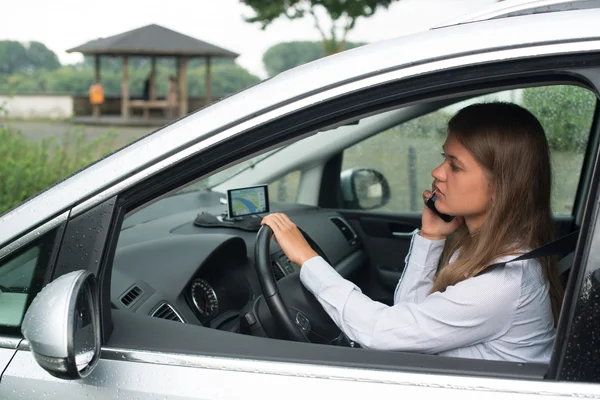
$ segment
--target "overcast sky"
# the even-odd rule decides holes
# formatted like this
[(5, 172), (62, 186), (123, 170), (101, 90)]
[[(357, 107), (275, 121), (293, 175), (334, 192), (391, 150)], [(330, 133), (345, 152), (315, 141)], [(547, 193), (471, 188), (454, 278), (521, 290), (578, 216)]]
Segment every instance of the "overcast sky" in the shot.
[[(0, 27), (0, 40), (7, 39), (22, 41), (40, 41), (56, 52), (62, 63), (78, 62), (83, 57), (78, 54), (67, 54), (65, 50), (96, 38), (109, 36), (150, 24), (155, 23), (241, 54), (236, 62), (251, 72), (265, 78), (261, 55), (272, 45), (283, 41), (302, 40), (320, 40), (318, 33), (309, 19), (291, 21), (281, 18), (263, 31), (258, 24), (245, 23), (242, 17), (251, 15), (252, 11), (237, 0), (104, 0), (100, 1), (86, 0), (14, 0), (4, 2), (2, 9), (3, 18)], [(347, 38), (351, 41), (372, 42), (391, 38), (424, 29), (457, 16), (490, 6), (496, 0), (401, 0), (386, 10), (381, 10), (373, 17), (360, 20)]]

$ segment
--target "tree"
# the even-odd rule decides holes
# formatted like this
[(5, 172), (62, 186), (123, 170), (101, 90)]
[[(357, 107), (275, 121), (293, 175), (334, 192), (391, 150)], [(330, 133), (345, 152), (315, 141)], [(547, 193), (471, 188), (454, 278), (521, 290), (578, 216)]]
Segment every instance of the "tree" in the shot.
[[(344, 50), (348, 32), (354, 28), (358, 19), (362, 17), (370, 17), (380, 8), (388, 8), (391, 3), (398, 0), (240, 0), (245, 4), (252, 8), (256, 15), (246, 19), (247, 22), (260, 23), (263, 30), (277, 18), (284, 16), (290, 19), (302, 18), (307, 16), (312, 18), (316, 28), (321, 35), (324, 53), (330, 55)], [(324, 11), (329, 19), (329, 24), (325, 24), (321, 18)]]
[[(326, 56), (322, 44), (318, 42), (302, 41), (296, 41), (294, 42), (285, 42), (277, 44), (269, 48), (263, 56), (263, 63), (269, 76), (274, 76), (281, 72), (320, 58)], [(357, 47), (365, 43), (360, 43), (346, 42), (346, 49)]]
[(31, 68), (34, 70), (38, 70), (42, 69), (49, 70), (54, 70), (60, 68), (61, 64), (58, 59), (57, 55), (52, 51), (48, 49), (45, 45), (41, 43), (36, 41), (31, 41), (26, 49), (27, 58)]
[(16, 41), (4, 40), (6, 41), (0, 41), (0, 73), (9, 74), (26, 70), (29, 66), (26, 49), (22, 44)]
[(31, 42), (25, 45), (16, 41), (0, 41), (0, 74), (12, 74), (20, 72), (29, 72), (43, 70), (53, 70), (59, 68), (61, 65), (55, 53), (50, 50), (43, 44), (39, 42)]

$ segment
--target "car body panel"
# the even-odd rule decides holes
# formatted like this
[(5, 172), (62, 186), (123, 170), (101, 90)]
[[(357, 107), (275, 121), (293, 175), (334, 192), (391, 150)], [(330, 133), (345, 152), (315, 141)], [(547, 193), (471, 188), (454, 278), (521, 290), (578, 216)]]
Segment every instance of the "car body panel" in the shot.
[[(320, 99), (314, 93), (323, 93), (321, 101), (352, 91), (413, 75), (426, 73), (445, 67), (434, 62), (464, 56), (458, 61), (446, 63), (447, 68), (490, 61), (484, 54), (494, 52), (495, 56), (507, 59), (544, 53), (542, 46), (559, 43), (570, 44), (560, 47), (546, 48), (546, 52), (571, 53), (600, 48), (591, 41), (600, 38), (597, 22), (600, 18), (600, 10), (572, 11), (568, 16), (556, 14), (515, 17), (509, 25), (500, 20), (488, 21), (415, 34), (354, 49), (295, 68), (203, 109), (152, 134), (92, 165), (82, 172), (56, 185), (0, 217), (0, 247), (29, 230), (35, 228), (42, 215), (49, 218), (87, 200), (120, 182), (122, 186), (132, 183), (131, 176), (142, 171), (141, 179), (169, 164), (164, 162), (170, 156), (184, 157), (200, 149), (190, 147), (202, 140), (235, 125), (235, 129), (228, 129), (228, 135), (203, 142), (201, 148), (294, 110), (309, 106)], [(384, 73), (413, 66), (397, 76)], [(112, 194), (105, 194), (94, 201), (99, 202)], [(537, 29), (525, 29), (535, 23)], [(231, 110), (236, 110), (237, 114), (232, 116)], [(565, 29), (556, 29), (557, 24)]]
[[(48, 399), (78, 399), (88, 396), (95, 398), (117, 397), (124, 400), (132, 399), (186, 399), (190, 398), (207, 399), (279, 399), (283, 396), (292, 399), (321, 398), (326, 392), (344, 393), (345, 397), (359, 399), (373, 397), (391, 398), (400, 395), (409, 398), (442, 396), (449, 399), (505, 399), (550, 399), (576, 396), (588, 398), (600, 398), (600, 386), (544, 381), (511, 381), (509, 386), (504, 379), (464, 377), (393, 372), (368, 369), (335, 367), (311, 364), (272, 362), (216, 357), (176, 355), (157, 352), (133, 351), (104, 348), (102, 358), (90, 376), (82, 380), (67, 381), (52, 377), (37, 364), (29, 351), (21, 350), (17, 353), (6, 372), (0, 387), (0, 398), (17, 394), (22, 398), (34, 398), (41, 395)], [(265, 388), (261, 392), (250, 388)]]
[[(7, 367), (17, 351), (18, 346), (21, 341), (21, 339), (10, 337), (4, 337), (0, 336), (0, 384), (2, 381), (2, 376)], [(0, 386), (0, 392), (1, 390), (1, 384)]]

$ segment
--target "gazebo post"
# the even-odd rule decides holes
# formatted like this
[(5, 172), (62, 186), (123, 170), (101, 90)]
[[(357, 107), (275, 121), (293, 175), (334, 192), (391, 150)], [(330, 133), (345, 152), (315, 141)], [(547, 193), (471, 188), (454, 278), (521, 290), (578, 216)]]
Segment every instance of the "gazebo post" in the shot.
[[(100, 81), (100, 71), (101, 65), (100, 56), (99, 54), (95, 54), (94, 59), (95, 57), (95, 66), (94, 83), (99, 85)], [(100, 115), (100, 104), (93, 104), (92, 107), (93, 118), (95, 119), (99, 119)]]
[(188, 112), (188, 105), (187, 82), (187, 65), (188, 57), (183, 56), (177, 58), (177, 79), (179, 88), (178, 93), (179, 112), (179, 116), (184, 117)]
[(155, 101), (156, 99), (156, 56), (152, 56), (151, 59), (151, 66), (150, 97), (150, 101)]
[(207, 105), (211, 103), (212, 89), (211, 68), (211, 57), (207, 55), (206, 59), (205, 74), (205, 84), (206, 92), (205, 96), (206, 98), (205, 100)]
[(123, 119), (127, 120), (129, 117), (129, 86), (128, 63), (128, 56), (123, 56), (122, 67), (122, 74), (121, 97), (121, 115)]

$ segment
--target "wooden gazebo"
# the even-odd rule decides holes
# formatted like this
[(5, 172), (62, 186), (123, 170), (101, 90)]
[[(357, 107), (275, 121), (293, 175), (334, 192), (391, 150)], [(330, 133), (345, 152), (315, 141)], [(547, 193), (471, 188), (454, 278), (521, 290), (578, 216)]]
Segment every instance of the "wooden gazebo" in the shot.
[[(131, 108), (142, 108), (146, 117), (150, 108), (162, 108), (173, 107), (165, 101), (158, 101), (156, 97), (156, 57), (176, 57), (177, 107), (179, 117), (188, 114), (187, 76), (187, 63), (190, 58), (197, 57), (204, 57), (206, 61), (206, 103), (211, 103), (211, 57), (219, 57), (238, 58), (238, 54), (158, 25), (153, 24), (109, 37), (93, 40), (68, 50), (66, 52), (79, 52), (85, 55), (95, 55), (95, 83), (100, 83), (100, 74), (101, 56), (122, 57), (121, 115), (123, 119), (129, 118)], [(149, 99), (130, 101), (128, 62), (130, 56), (142, 56), (151, 58), (151, 65)], [(94, 114), (99, 116), (99, 110), (96, 106)]]

